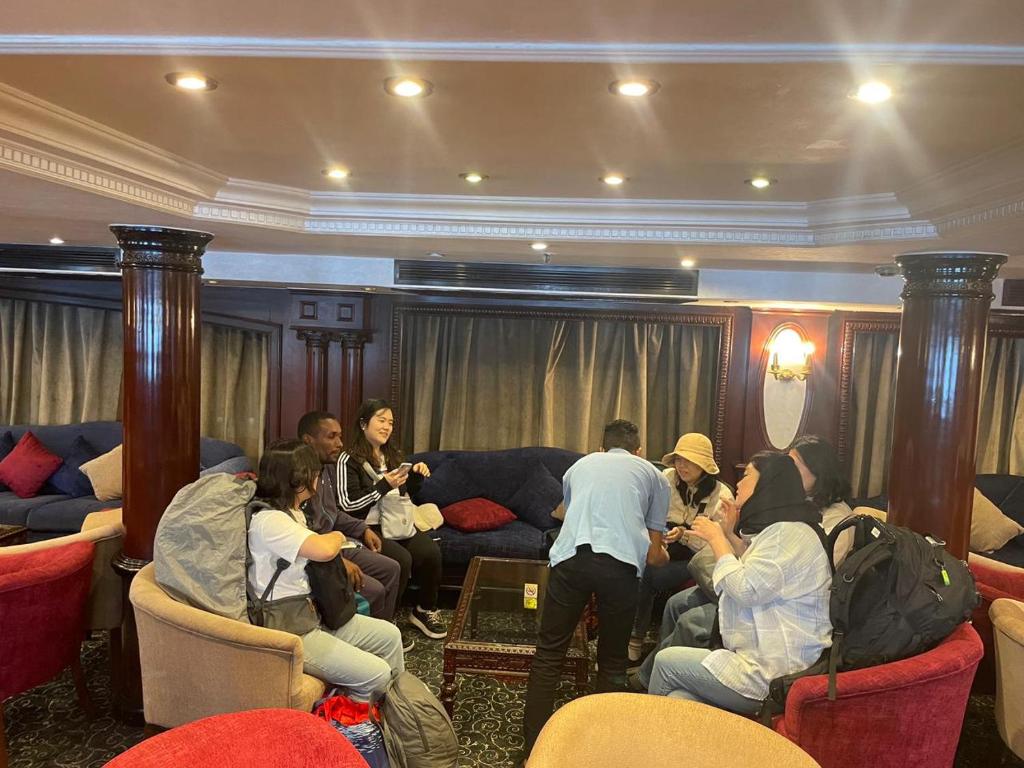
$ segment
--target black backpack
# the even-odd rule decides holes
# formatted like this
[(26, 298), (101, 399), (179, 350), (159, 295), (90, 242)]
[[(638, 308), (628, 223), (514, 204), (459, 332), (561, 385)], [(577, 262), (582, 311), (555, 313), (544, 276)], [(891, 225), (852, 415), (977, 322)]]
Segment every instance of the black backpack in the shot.
[[(980, 599), (973, 576), (965, 563), (947, 552), (942, 541), (881, 521), (867, 514), (847, 517), (826, 536), (818, 525), (812, 524), (824, 544), (833, 572), (830, 601), (830, 617), (833, 628), (832, 646), (808, 670), (771, 681), (766, 707), (773, 714), (783, 711), (786, 694), (796, 679), (808, 675), (829, 673), (828, 699), (836, 699), (836, 673), (891, 662), (924, 652), (938, 645), (960, 624), (969, 620)], [(841, 533), (852, 528), (854, 532), (853, 546), (838, 568), (834, 567), (833, 549)]]

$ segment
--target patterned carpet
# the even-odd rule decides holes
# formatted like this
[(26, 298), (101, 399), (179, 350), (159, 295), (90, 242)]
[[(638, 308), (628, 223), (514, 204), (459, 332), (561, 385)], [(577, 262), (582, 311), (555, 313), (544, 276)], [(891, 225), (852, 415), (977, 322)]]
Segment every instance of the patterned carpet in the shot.
[[(88, 685), (99, 714), (92, 723), (88, 723), (76, 703), (73, 685), (69, 673), (49, 684), (6, 702), (5, 710), (10, 768), (96, 768), (142, 739), (142, 729), (123, 725), (111, 716), (109, 674), (105, 642), (95, 641), (86, 644), (83, 659)], [(454, 721), (460, 744), (460, 767), (465, 768), (502, 768), (513, 765), (523, 742), (520, 733), (524, 688), (522, 684), (506, 684), (481, 676), (461, 676)], [(988, 768), (999, 765), (1024, 768), (1024, 762), (1012, 759), (1002, 764), (1002, 744), (994, 726), (992, 697), (971, 698), (956, 764), (957, 768)], [(441, 679), (441, 643), (418, 637), (415, 649), (407, 657), (408, 667), (437, 693)], [(573, 686), (566, 681), (561, 688), (562, 702), (569, 699)]]

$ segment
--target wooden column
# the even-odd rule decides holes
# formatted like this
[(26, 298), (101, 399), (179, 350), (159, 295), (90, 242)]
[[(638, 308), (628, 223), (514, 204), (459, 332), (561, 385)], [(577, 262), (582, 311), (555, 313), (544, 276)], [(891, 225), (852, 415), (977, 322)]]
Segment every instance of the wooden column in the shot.
[(945, 540), (951, 553), (966, 560), (968, 550), (975, 470), (977, 423), (984, 353), (993, 281), (1006, 255), (983, 253), (914, 253), (896, 257), (907, 284), (904, 288), (897, 375), (893, 441), (889, 479), (890, 521)]
[(213, 235), (197, 231), (141, 226), (111, 226), (121, 249), (124, 342), (123, 405), (123, 520), (125, 531), (123, 550), (113, 565), (123, 578), (126, 610), (120, 636), (113, 639), (113, 695), (115, 712), (125, 721), (141, 720), (142, 703), (137, 641), (133, 614), (127, 596), (131, 579), (152, 558), (154, 536), (160, 517), (177, 490), (198, 478), (200, 430), (200, 315), (199, 296), (202, 254)]
[(331, 337), (330, 332), (320, 329), (296, 328), (298, 338), (306, 342), (306, 410), (326, 410), (327, 406), (328, 376), (328, 362), (327, 358)]
[(344, 331), (335, 335), (340, 341), (343, 355), (342, 366), (341, 397), (339, 415), (344, 429), (348, 428), (354, 421), (360, 404), (363, 398), (363, 352), (364, 346), (368, 339), (366, 333), (359, 331)]

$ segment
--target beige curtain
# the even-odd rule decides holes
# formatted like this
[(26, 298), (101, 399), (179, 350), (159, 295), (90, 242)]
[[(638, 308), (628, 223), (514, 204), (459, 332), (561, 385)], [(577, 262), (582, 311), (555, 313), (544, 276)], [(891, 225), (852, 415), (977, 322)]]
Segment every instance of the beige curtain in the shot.
[(851, 369), (850, 418), (849, 430), (851, 447), (850, 472), (854, 497), (871, 497), (882, 493), (886, 488), (891, 447), (899, 333), (860, 332), (855, 335)]
[(0, 424), (55, 424), (99, 420), (115, 420), (119, 419), (122, 370), (122, 330), (121, 313), (59, 304), (0, 299)]
[(977, 472), (982, 473), (995, 473), (1024, 474), (1024, 338), (990, 336), (987, 342), (980, 404), (977, 455)]
[[(0, 299), (0, 424), (59, 424), (120, 419), (123, 355), (122, 317), (119, 311), (83, 308), (56, 303)], [(204, 322), (202, 330), (201, 434), (239, 444), (255, 462), (261, 451), (266, 418), (269, 339), (266, 334)]]
[(258, 462), (263, 446), (267, 401), (268, 335), (256, 332), (204, 322), (202, 329), (201, 431), (203, 435), (233, 442), (240, 445), (253, 462)]
[(583, 319), (528, 318), (402, 313), (401, 404), (403, 443), (408, 450), (487, 449), (544, 445), (589, 452), (599, 447), (604, 424), (614, 418), (628, 418), (640, 427), (644, 454), (657, 458), (672, 447), (681, 432), (710, 432), (715, 409), (721, 333), (717, 327)]

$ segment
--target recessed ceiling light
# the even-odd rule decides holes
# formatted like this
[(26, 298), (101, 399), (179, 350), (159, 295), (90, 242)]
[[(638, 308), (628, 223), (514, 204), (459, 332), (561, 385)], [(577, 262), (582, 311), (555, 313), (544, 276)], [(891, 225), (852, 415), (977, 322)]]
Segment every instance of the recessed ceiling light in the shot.
[(49, 239), (49, 243), (53, 245), (61, 245), (65, 243), (63, 239), (58, 236), (54, 236)]
[(476, 172), (459, 173), (459, 177), (471, 184), (477, 184), (489, 178), (487, 175)]
[(871, 81), (860, 84), (852, 96), (853, 98), (864, 103), (873, 104), (881, 103), (890, 99), (892, 95), (892, 90), (890, 86), (883, 82), (879, 81)]
[(696, 262), (693, 258), (684, 258), (680, 260), (680, 265), (682, 268), (689, 269), (694, 267)]
[(609, 86), (609, 89), (613, 94), (632, 97), (640, 97), (650, 95), (654, 93), (660, 88), (660, 84), (655, 81), (647, 79), (626, 79), (612, 82)]
[(428, 96), (432, 92), (433, 86), (430, 82), (420, 78), (410, 77), (394, 77), (385, 80), (384, 86), (387, 93), (407, 98), (422, 97)]
[(322, 173), (329, 178), (337, 180), (342, 180), (348, 178), (351, 172), (346, 168), (338, 166), (331, 166), (323, 170)]
[(612, 173), (611, 174), (607, 174), (601, 177), (601, 181), (610, 186), (618, 186), (624, 183), (625, 177), (620, 174)]
[(548, 244), (544, 242), (535, 242), (531, 244), (531, 248), (536, 251), (543, 251), (548, 248)]
[(773, 184), (776, 181), (763, 176), (758, 176), (744, 181), (744, 182), (757, 189), (763, 189), (767, 188)]
[(218, 85), (217, 81), (200, 73), (194, 72), (174, 72), (166, 75), (165, 80), (172, 85), (184, 90), (195, 91), (208, 91), (216, 89)]

